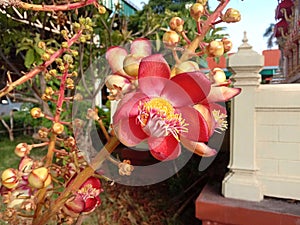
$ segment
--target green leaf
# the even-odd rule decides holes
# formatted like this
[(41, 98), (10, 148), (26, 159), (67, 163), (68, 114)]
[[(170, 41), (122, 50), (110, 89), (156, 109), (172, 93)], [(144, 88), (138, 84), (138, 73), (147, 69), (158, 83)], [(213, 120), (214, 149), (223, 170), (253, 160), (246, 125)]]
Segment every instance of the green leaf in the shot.
[(19, 47), (16, 52), (16, 55), (21, 51), (30, 49), (31, 47), (27, 45), (22, 45), (24, 46)]
[(24, 64), (26, 68), (30, 68), (33, 63), (35, 59), (34, 53), (34, 49), (30, 48), (32, 49), (30, 49), (26, 52)]
[(34, 49), (39, 56), (40, 54), (40, 56), (44, 54), (45, 51), (37, 46), (37, 44), (35, 44), (34, 47)]

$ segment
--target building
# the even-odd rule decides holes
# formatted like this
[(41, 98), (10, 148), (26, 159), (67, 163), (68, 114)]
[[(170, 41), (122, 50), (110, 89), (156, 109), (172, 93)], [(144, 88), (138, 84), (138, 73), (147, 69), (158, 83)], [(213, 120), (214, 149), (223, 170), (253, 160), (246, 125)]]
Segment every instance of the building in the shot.
[[(264, 57), (264, 66), (260, 73), (262, 76), (262, 83), (270, 83), (273, 79), (273, 77), (276, 77), (280, 68), (280, 63), (281, 51), (278, 49), (272, 49), (268, 50), (265, 50), (261, 53)], [(204, 72), (208, 72), (209, 71), (208, 67), (210, 69), (218, 67), (224, 70), (227, 77), (229, 77), (233, 74), (227, 69), (227, 59), (223, 56), (221, 57), (220, 57), (218, 61), (215, 61), (213, 57), (208, 57), (207, 60), (208, 68), (205, 69), (204, 68)], [(232, 55), (236, 53), (232, 53), (228, 55)]]
[(132, 1), (128, 0), (103, 0), (102, 3), (106, 8), (112, 11), (115, 11), (116, 5), (120, 4), (118, 5), (121, 7), (121, 11), (123, 15), (129, 16), (133, 14), (138, 10), (139, 10), (139, 6), (138, 8)]
[(275, 11), (275, 18), (277, 21), (274, 28), (274, 35), (277, 39), (279, 47), (282, 53), (281, 66), (285, 84), (286, 83), (300, 83), (300, 33), (299, 28), (300, 24), (300, 19), (299, 15), (300, 11), (300, 0), (278, 0), (278, 5)]

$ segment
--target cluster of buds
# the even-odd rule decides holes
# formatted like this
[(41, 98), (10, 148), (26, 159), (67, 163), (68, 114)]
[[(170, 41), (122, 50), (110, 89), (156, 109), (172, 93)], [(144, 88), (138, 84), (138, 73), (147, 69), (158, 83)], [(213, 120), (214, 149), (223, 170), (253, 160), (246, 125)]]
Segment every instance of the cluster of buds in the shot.
[(221, 38), (223, 39), (219, 41), (218, 40), (214, 40), (209, 43), (206, 47), (206, 52), (209, 57), (219, 57), (223, 55), (225, 53), (229, 52), (232, 48), (232, 43), (229, 39), (225, 38)]
[(1, 176), (2, 185), (1, 188), (1, 194), (5, 200), (4, 199), (4, 203), (8, 204), (8, 208), (19, 208), (24, 209), (29, 211), (35, 208), (35, 202), (33, 201), (34, 195), (38, 190), (42, 188), (51, 186), (52, 181), (50, 173), (48, 169), (44, 167), (41, 167), (40, 163), (27, 156), (24, 157), (22, 157), (19, 163), (18, 169), (10, 168), (4, 170)]

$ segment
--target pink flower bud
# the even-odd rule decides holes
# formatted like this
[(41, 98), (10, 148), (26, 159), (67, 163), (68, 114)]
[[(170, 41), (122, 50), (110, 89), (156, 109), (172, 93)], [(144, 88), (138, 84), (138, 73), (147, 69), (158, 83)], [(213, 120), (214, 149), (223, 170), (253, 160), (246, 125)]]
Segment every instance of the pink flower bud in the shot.
[(222, 20), (225, 22), (230, 23), (239, 22), (241, 19), (241, 15), (239, 11), (235, 9), (231, 8), (228, 8), (224, 15), (222, 16)]
[(32, 146), (27, 144), (28, 143), (19, 143), (16, 147), (14, 152), (15, 152), (16, 155), (20, 157), (22, 157), (27, 156), (30, 152), (32, 148)]
[(184, 20), (179, 17), (174, 17), (170, 20), (169, 24), (170, 28), (175, 31), (180, 33), (181, 32), (183, 31)]
[(123, 68), (126, 73), (131, 76), (137, 77), (138, 75), (138, 71), (140, 62), (143, 57), (135, 54), (130, 54), (126, 56), (123, 62)]
[(34, 163), (33, 159), (32, 159), (28, 157), (23, 157), (20, 162), (19, 165), (18, 169), (20, 169), (18, 170), (24, 173), (29, 173), (31, 170)]
[(19, 183), (19, 179), (18, 172), (17, 170), (12, 168), (7, 168), (9, 169), (4, 170), (1, 177), (2, 179), (2, 185), (6, 187), (7, 188), (12, 189), (17, 187)]
[(183, 62), (179, 64), (175, 67), (175, 73), (176, 75), (181, 73), (190, 72), (198, 71), (199, 69), (199, 67), (197, 63), (193, 61), (186, 61), (184, 62)]
[(39, 118), (44, 117), (44, 114), (43, 114), (41, 109), (37, 107), (33, 108), (32, 108), (30, 112), (31, 116), (35, 119)]
[(204, 6), (200, 3), (195, 3), (191, 6), (190, 11), (190, 15), (197, 21), (199, 21), (201, 18), (204, 12)]
[(52, 127), (52, 129), (54, 133), (59, 134), (63, 133), (64, 129), (64, 127), (61, 123), (57, 122), (55, 122)]
[(209, 74), (209, 77), (212, 83), (219, 84), (224, 83), (226, 81), (226, 77), (225, 73), (222, 69), (218, 68), (214, 68)]
[(231, 40), (228, 40), (230, 39), (223, 37), (225, 38), (222, 38), (223, 45), (224, 49), (224, 53), (229, 52), (232, 48), (233, 45), (232, 44)]
[(168, 47), (172, 47), (170, 48), (177, 46), (178, 42), (179, 44), (180, 39), (179, 35), (174, 31), (170, 30), (172, 31), (167, 31), (163, 36), (163, 43)]
[(87, 111), (87, 119), (98, 120), (99, 119), (98, 112), (97, 113), (96, 109), (92, 109), (90, 107)]
[(38, 189), (46, 187), (50, 185), (51, 183), (51, 176), (49, 172), (48, 173), (48, 169), (44, 167), (40, 167), (40, 168), (35, 169), (29, 174), (28, 179), (29, 184), (33, 187)]
[(207, 0), (198, 0), (195, 2), (202, 4), (202, 5), (206, 5), (207, 4)]
[(222, 41), (218, 41), (214, 40), (213, 42), (212, 40), (206, 48), (206, 51), (209, 57), (219, 57), (223, 55), (224, 53), (224, 47)]

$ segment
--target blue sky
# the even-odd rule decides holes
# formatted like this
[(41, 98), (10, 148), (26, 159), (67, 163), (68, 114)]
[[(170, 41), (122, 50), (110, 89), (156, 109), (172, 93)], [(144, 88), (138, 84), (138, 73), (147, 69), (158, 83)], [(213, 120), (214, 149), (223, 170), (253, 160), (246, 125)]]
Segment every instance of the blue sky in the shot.
[[(238, 47), (241, 45), (243, 37), (243, 32), (247, 31), (248, 43), (253, 46), (254, 50), (260, 53), (267, 48), (267, 39), (263, 37), (265, 30), (269, 27), (270, 23), (276, 23), (275, 18), (275, 11), (277, 4), (277, 0), (243, 0), (245, 1), (237, 0), (231, 0), (227, 7), (238, 9), (242, 13), (242, 18), (240, 22), (232, 24), (227, 24), (223, 23), (221, 26), (227, 27), (225, 33), (229, 34), (229, 37), (232, 41), (234, 46), (233, 51), (236, 52)], [(219, 2), (216, 0), (209, 0), (209, 3), (212, 9), (216, 8)], [(141, 7), (140, 2), (148, 2), (148, 0), (137, 0), (133, 2)]]

